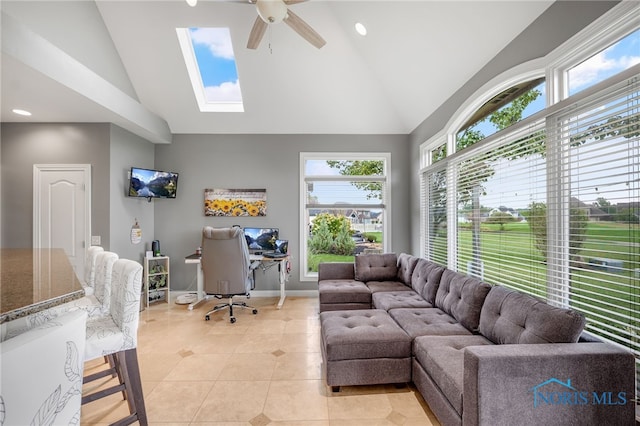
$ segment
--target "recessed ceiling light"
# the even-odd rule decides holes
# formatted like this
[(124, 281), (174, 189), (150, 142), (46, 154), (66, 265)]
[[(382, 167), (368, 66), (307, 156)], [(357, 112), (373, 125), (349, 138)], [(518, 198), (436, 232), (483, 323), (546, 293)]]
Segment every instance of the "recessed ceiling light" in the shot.
[(28, 111), (20, 109), (13, 109), (12, 112), (19, 115), (26, 116), (31, 116), (32, 114)]
[(355, 25), (355, 29), (358, 33), (359, 34), (363, 36), (366, 36), (367, 32), (367, 30), (365, 26), (362, 23), (358, 22)]

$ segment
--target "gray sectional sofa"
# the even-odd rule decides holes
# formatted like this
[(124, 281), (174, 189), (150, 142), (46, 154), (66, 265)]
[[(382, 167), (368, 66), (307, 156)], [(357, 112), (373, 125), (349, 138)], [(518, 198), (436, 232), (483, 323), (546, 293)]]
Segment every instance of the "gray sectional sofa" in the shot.
[(356, 256), (355, 263), (323, 263), (319, 265), (318, 277), (323, 366), (327, 384), (337, 392), (341, 386), (412, 382), (443, 425), (635, 425), (635, 360), (631, 352), (587, 336), (583, 331), (586, 318), (579, 312), (550, 305), (532, 296), (455, 272), (427, 260), (406, 254), (385, 253)]

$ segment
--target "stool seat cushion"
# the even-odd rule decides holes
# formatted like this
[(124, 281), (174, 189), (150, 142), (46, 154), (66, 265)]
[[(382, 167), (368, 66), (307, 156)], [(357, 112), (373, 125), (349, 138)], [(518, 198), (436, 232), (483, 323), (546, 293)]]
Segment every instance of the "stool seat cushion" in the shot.
[(355, 311), (334, 311), (321, 313), (322, 333), (322, 340), (328, 361), (363, 359), (390, 358), (405, 358), (411, 355), (411, 339), (391, 318), (385, 310), (357, 310)]
[(116, 325), (110, 316), (90, 319), (87, 323), (86, 334), (86, 343), (84, 355), (85, 362), (86, 361), (102, 357), (106, 355), (118, 352), (121, 350), (129, 349), (136, 346), (131, 344), (125, 344), (125, 335)]

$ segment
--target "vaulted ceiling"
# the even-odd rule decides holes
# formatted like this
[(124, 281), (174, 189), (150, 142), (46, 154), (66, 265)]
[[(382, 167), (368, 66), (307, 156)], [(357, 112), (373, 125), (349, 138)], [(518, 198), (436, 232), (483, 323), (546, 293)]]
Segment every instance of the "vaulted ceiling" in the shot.
[[(328, 43), (318, 50), (282, 23), (270, 25), (257, 51), (245, 48), (256, 14), (255, 6), (239, 1), (201, 0), (192, 8), (183, 0), (101, 1), (2, 1), (2, 72), (1, 117), (3, 122), (112, 122), (155, 142), (170, 142), (172, 134), (198, 133), (315, 134), (408, 134), (550, 6), (553, 1), (420, 1), (312, 0), (290, 6), (293, 11), (313, 27)], [(230, 28), (242, 91), (245, 113), (199, 112), (176, 35), (177, 27), (220, 27)], [(369, 33), (364, 38), (354, 31), (355, 22), (365, 23)], [(11, 113), (12, 107), (30, 110), (34, 115), (24, 118)]]

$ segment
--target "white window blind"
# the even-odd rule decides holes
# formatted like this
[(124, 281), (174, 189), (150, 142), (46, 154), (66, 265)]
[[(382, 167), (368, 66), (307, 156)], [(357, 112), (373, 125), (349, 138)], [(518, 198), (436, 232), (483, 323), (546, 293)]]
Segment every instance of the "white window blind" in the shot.
[(532, 218), (531, 214), (540, 214), (540, 207), (546, 204), (546, 158), (543, 121), (539, 120), (518, 131), (507, 132), (499, 138), (457, 158), (452, 162), (457, 174), (457, 244), (456, 269), (482, 278), (490, 283), (508, 285), (530, 294), (543, 295), (546, 284), (545, 248), (531, 230), (531, 223), (539, 223), (539, 218)]
[[(501, 284), (542, 298), (555, 305), (574, 308), (586, 315), (588, 332), (629, 349), (640, 359), (640, 75), (632, 69), (610, 83), (605, 82), (590, 91), (546, 110), (439, 162), (422, 170), (423, 188), (429, 211), (424, 215), (426, 235), (425, 255), (432, 260), (454, 266), (456, 270), (480, 277), (491, 284)], [(457, 220), (446, 220), (447, 214), (457, 214)], [(445, 249), (446, 232), (450, 235)]]
[(640, 355), (640, 103), (640, 84), (637, 76), (614, 86), (591, 100), (587, 99), (577, 104), (575, 109), (549, 118), (550, 137), (549, 145), (557, 151), (556, 167), (550, 170), (549, 179), (558, 182), (549, 198), (555, 203), (553, 223), (555, 232), (548, 237), (550, 279), (556, 282), (554, 299), (585, 313), (587, 317), (587, 330), (634, 351), (637, 359)]
[(428, 207), (423, 206), (423, 211), (427, 213), (426, 222), (426, 238), (425, 257), (444, 266), (447, 266), (447, 239), (447, 180), (445, 163), (423, 174), (422, 182), (423, 186), (423, 192), (427, 196), (422, 198), (426, 201)]

